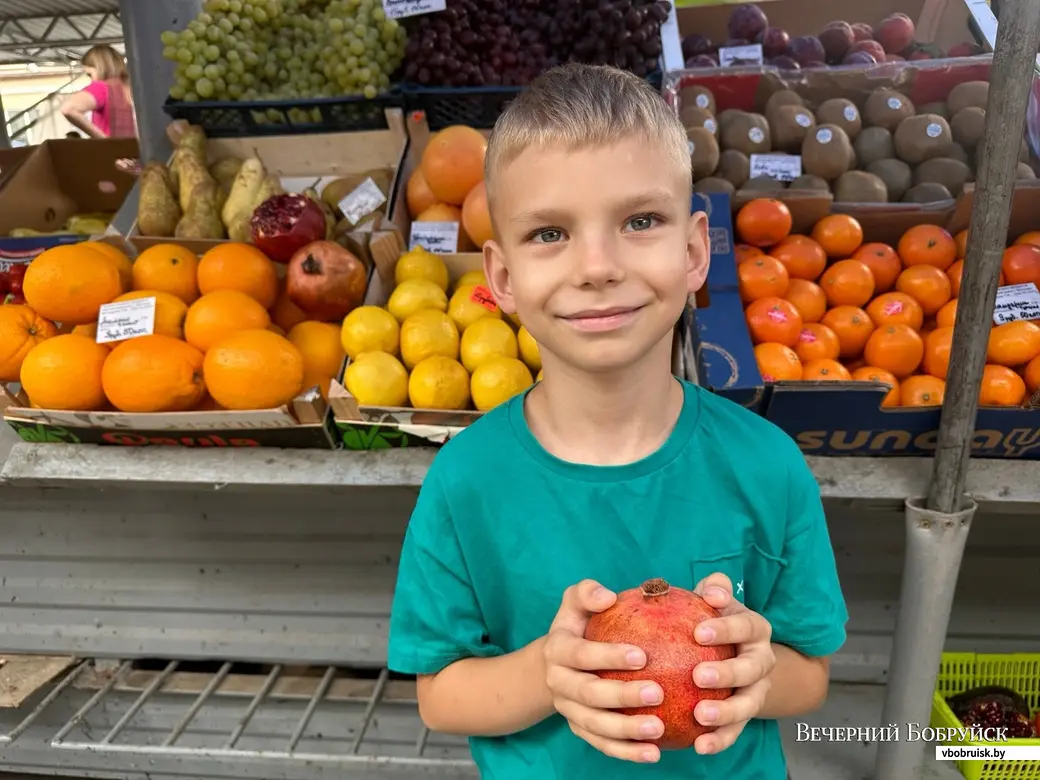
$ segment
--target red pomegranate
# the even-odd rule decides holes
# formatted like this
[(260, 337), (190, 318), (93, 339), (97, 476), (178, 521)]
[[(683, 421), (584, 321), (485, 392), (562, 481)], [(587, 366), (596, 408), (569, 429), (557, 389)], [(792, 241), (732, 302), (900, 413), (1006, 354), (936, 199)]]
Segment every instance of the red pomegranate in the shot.
[(702, 689), (693, 681), (693, 670), (700, 662), (725, 660), (736, 656), (736, 650), (732, 645), (702, 646), (694, 638), (695, 628), (704, 620), (720, 617), (720, 613), (693, 591), (672, 587), (663, 579), (650, 579), (639, 588), (622, 591), (610, 609), (591, 617), (584, 638), (593, 641), (630, 644), (642, 649), (648, 658), (645, 668), (633, 671), (597, 671), (601, 678), (625, 681), (651, 680), (658, 683), (663, 691), (663, 701), (660, 705), (620, 710), (627, 715), (656, 715), (664, 724), (663, 736), (650, 742), (666, 750), (690, 749), (698, 737), (716, 729), (699, 723), (693, 714), (698, 701), (727, 699), (732, 693), (732, 689)]
[(312, 319), (329, 322), (339, 322), (351, 311), (362, 303), (366, 292), (368, 271), (364, 263), (350, 252), (336, 243), (322, 240), (310, 243), (297, 251), (290, 260), (287, 272), (287, 293), (290, 300)]
[(325, 238), (327, 225), (325, 215), (321, 207), (306, 195), (289, 193), (274, 195), (266, 200), (254, 211), (250, 224), (254, 244), (271, 259), (280, 263), (288, 263), (297, 251), (308, 244)]

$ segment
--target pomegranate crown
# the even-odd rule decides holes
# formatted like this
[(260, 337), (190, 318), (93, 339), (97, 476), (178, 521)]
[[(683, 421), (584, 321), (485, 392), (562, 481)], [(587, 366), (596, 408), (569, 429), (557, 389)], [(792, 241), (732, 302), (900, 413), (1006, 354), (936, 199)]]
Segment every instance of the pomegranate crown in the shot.
[(647, 580), (643, 583), (640, 589), (642, 593), (645, 597), (658, 597), (667, 594), (670, 588), (668, 582), (662, 578), (655, 578)]

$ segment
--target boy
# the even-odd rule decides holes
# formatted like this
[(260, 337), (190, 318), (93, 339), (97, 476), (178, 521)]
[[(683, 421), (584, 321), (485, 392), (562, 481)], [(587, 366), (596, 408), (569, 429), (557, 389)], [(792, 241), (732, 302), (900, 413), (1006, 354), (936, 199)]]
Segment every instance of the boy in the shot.
[[(441, 449), (428, 474), (406, 533), (390, 627), (389, 668), (416, 676), (420, 714), (431, 730), (467, 735), (482, 777), (497, 780), (626, 780), (632, 778), (779, 780), (787, 776), (776, 718), (806, 713), (823, 703), (828, 684), (828, 657), (844, 643), (846, 616), (817, 486), (795, 444), (782, 432), (740, 407), (673, 377), (670, 367), (673, 328), (688, 298), (705, 280), (709, 257), (705, 214), (690, 214), (691, 178), (685, 130), (660, 96), (635, 76), (609, 68), (569, 64), (546, 73), (511, 104), (498, 121), (487, 151), (486, 178), (496, 239), (484, 246), (484, 270), (502, 310), (517, 313), (540, 346), (545, 380), (490, 412)], [(663, 733), (658, 717), (623, 715), (618, 709), (661, 702), (659, 685), (600, 680), (594, 670), (643, 668), (642, 649), (583, 640), (588, 616), (612, 606), (616, 592), (655, 577), (699, 592), (725, 616), (699, 625), (696, 640), (704, 644), (737, 644), (738, 658), (696, 667), (693, 679), (703, 687), (734, 687), (731, 699), (697, 705), (696, 718), (718, 729), (699, 738), (694, 750), (662, 752), (646, 741)]]

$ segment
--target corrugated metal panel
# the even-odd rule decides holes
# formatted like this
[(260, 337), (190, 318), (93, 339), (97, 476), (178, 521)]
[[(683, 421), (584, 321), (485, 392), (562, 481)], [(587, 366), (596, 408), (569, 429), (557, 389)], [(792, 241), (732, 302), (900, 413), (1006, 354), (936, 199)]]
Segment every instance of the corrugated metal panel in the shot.
[[(117, 12), (119, 8), (119, 0), (4, 0), (0, 7), (0, 20), (11, 19), (19, 19), (23, 20), (28, 18), (61, 15), (105, 13)], [(145, 2), (153, 2), (156, 0), (145, 0)]]

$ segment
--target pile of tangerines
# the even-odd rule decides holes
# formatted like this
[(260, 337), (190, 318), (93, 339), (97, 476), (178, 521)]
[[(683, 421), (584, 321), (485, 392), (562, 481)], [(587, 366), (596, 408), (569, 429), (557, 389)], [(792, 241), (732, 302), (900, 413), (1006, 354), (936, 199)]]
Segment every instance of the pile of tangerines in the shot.
[[(738, 212), (736, 258), (740, 292), (758, 366), (764, 381), (862, 381), (889, 385), (882, 407), (930, 407), (943, 402), (968, 231), (954, 235), (939, 225), (917, 225), (904, 232), (896, 246), (865, 241), (861, 224), (850, 215), (832, 214), (816, 222), (809, 236), (792, 234), (792, 214), (780, 200), (762, 198), (747, 203)], [(1040, 388), (1040, 322), (1018, 321), (992, 327), (980, 393), (980, 406), (1020, 406)], [(1004, 253), (1000, 284), (1040, 283), (1040, 230), (1021, 235)]]

